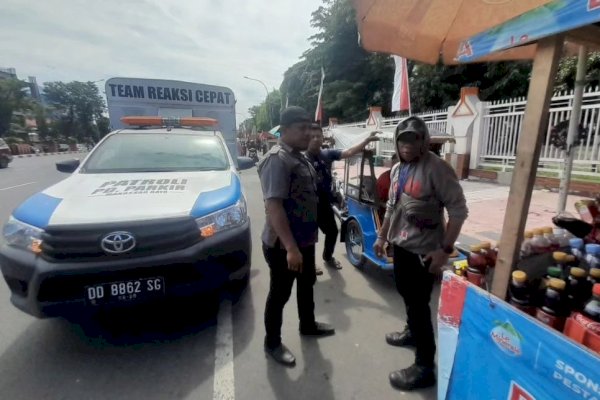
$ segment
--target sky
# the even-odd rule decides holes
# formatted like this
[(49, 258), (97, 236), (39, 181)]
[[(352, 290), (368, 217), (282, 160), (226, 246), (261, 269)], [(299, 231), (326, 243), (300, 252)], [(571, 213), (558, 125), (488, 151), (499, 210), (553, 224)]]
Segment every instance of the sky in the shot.
[[(14, 67), (20, 80), (35, 75), (39, 84), (51, 81), (97, 81), (117, 76), (179, 80), (230, 87), (237, 97), (236, 111), (238, 123), (249, 116), (247, 109), (263, 101), (266, 95), (264, 87), (259, 83), (242, 78), (248, 76), (263, 81), (270, 90), (280, 87), (285, 70), (298, 61), (303, 52), (310, 47), (309, 37), (316, 32), (310, 25), (310, 14), (320, 6), (321, 0), (108, 0), (100, 1), (78, 0), (2, 0), (0, 4), (0, 68)], [(97, 82), (99, 86), (104, 90), (104, 82)]]

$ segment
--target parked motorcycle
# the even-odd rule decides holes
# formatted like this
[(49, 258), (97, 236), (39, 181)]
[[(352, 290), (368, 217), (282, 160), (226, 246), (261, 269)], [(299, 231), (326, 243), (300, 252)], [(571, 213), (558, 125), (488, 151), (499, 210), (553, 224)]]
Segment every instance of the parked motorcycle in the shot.
[(256, 163), (258, 163), (259, 160), (256, 148), (252, 147), (248, 149), (248, 157), (249, 157)]

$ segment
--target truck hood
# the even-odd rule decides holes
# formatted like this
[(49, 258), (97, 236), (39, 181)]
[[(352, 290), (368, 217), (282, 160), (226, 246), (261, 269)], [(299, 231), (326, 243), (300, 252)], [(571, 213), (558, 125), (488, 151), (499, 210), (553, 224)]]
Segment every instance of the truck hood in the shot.
[(102, 174), (86, 174), (76, 173), (61, 182), (30, 198), (14, 211), (14, 217), (33, 226), (41, 228), (58, 225), (109, 223), (124, 221), (137, 221), (189, 216), (197, 218), (234, 204), (238, 201), (241, 195), (241, 187), (238, 176), (231, 170), (220, 171)]

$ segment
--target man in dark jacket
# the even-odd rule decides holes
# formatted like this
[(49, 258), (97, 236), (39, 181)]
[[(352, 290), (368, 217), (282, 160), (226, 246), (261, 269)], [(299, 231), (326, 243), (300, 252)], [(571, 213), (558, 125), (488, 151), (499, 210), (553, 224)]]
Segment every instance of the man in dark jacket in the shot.
[(270, 287), (265, 310), (265, 351), (277, 362), (287, 366), (295, 366), (295, 356), (281, 343), (281, 330), (284, 307), (290, 296), (294, 281), (297, 281), (297, 298), (300, 323), (300, 334), (307, 336), (320, 336), (334, 334), (334, 329), (326, 323), (315, 322), (313, 292), (313, 286), (316, 280), (315, 269), (315, 245), (318, 233), (316, 171), (301, 152), (307, 149), (310, 139), (310, 118), (307, 112), (299, 107), (288, 107), (280, 114), (281, 136), (279, 141), (258, 164), (258, 169), (265, 203), (266, 219), (262, 237), (264, 255), (270, 269)]
[[(393, 332), (386, 335), (386, 341), (392, 346), (416, 346), (415, 363), (408, 368), (392, 372), (389, 377), (392, 385), (403, 390), (410, 390), (435, 385), (434, 365), (435, 343), (429, 303), (435, 275), (447, 261), (468, 213), (464, 193), (455, 173), (447, 163), (429, 151), (429, 133), (425, 122), (417, 117), (409, 117), (397, 126), (394, 137), (400, 162), (391, 169), (391, 181), (385, 217), (374, 246), (375, 254), (383, 256), (386, 241), (393, 245), (395, 282), (398, 291), (404, 299), (407, 315), (407, 327), (401, 332)], [(444, 208), (448, 213), (448, 224), (444, 226)]]
[[(380, 140), (375, 135), (379, 132), (371, 132), (369, 136), (357, 144), (348, 149), (322, 149), (324, 138), (322, 128), (314, 122), (311, 127), (311, 140), (306, 155), (309, 160), (316, 171), (318, 180), (317, 187), (319, 201), (318, 212), (318, 225), (325, 236), (324, 250), (322, 255), (325, 266), (337, 269), (342, 269), (341, 264), (333, 256), (338, 233), (339, 232), (331, 205), (334, 201), (332, 193), (332, 186), (333, 182), (332, 171), (332, 162), (351, 157), (362, 151), (369, 143)], [(322, 270), (317, 267), (317, 275), (322, 275)]]

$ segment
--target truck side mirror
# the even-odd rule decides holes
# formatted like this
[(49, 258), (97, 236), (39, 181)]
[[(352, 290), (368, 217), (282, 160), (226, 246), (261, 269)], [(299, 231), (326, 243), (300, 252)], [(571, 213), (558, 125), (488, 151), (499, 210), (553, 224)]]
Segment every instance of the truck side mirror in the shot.
[(237, 158), (238, 166), (238, 170), (245, 170), (254, 167), (255, 163), (253, 159), (249, 157), (243, 157), (243, 156)]
[(71, 159), (73, 160), (69, 160), (58, 162), (56, 164), (56, 168), (59, 172), (70, 173), (74, 172), (79, 166), (80, 164), (80, 160), (78, 159)]

